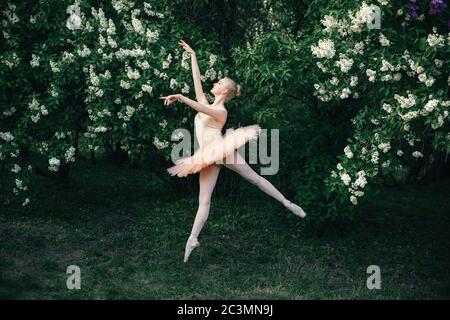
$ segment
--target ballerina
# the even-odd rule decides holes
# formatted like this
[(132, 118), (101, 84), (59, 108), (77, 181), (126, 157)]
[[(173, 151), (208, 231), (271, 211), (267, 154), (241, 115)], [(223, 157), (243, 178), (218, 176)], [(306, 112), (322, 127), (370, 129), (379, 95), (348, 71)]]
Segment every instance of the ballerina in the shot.
[(192, 251), (200, 245), (198, 237), (208, 217), (211, 203), (211, 196), (216, 184), (217, 179), (222, 166), (234, 171), (266, 193), (280, 202), (297, 216), (304, 218), (306, 214), (302, 208), (287, 199), (267, 180), (256, 173), (239, 153), (237, 149), (249, 141), (257, 139), (261, 131), (260, 125), (250, 125), (233, 130), (222, 136), (221, 130), (226, 122), (228, 113), (225, 107), (225, 103), (241, 94), (241, 86), (228, 77), (224, 77), (215, 83), (210, 91), (216, 99), (210, 105), (202, 89), (200, 72), (197, 61), (195, 51), (184, 41), (180, 40), (179, 44), (190, 54), (196, 98), (197, 102), (180, 94), (169, 95), (159, 98), (164, 100), (164, 105), (168, 106), (174, 102), (179, 101), (188, 105), (197, 111), (194, 122), (195, 126), (195, 134), (199, 143), (199, 147), (194, 155), (177, 160), (174, 166), (167, 169), (170, 175), (182, 177), (199, 172), (199, 205), (191, 232), (185, 247), (184, 262), (187, 262)]

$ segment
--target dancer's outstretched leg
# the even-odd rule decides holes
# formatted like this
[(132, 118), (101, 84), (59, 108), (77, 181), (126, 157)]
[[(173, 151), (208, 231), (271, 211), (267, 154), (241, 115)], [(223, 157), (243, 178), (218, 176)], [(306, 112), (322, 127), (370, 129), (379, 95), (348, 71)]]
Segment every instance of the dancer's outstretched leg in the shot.
[(191, 234), (186, 244), (184, 262), (187, 262), (192, 251), (194, 249), (200, 245), (197, 239), (209, 215), (210, 206), (211, 200), (211, 196), (213, 192), (220, 170), (222, 166), (217, 164), (213, 164), (201, 170), (199, 174), (199, 183), (200, 187), (199, 196), (199, 205), (192, 229)]
[(300, 217), (304, 218), (306, 215), (302, 208), (286, 199), (268, 180), (259, 175), (246, 163), (244, 158), (235, 150), (234, 154), (232, 155), (224, 161), (224, 166), (236, 172), (263, 191), (277, 200), (283, 204), (287, 208), (295, 214)]

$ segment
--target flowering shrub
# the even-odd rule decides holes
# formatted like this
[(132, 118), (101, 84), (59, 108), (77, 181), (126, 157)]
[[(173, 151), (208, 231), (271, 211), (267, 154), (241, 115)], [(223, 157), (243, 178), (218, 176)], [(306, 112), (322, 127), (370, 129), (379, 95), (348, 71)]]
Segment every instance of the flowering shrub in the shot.
[[(193, 111), (184, 106), (176, 106), (166, 110), (158, 98), (162, 95), (177, 93), (189, 94), (191, 81), (190, 58), (176, 43), (184, 36), (183, 26), (176, 22), (170, 10), (163, 1), (139, 1), (115, 0), (102, 2), (86, 0), (59, 1), (53, 0), (40, 0), (21, 4), (5, 3), (0, 6), (3, 31), (0, 70), (2, 77), (2, 103), (0, 107), (0, 162), (3, 169), (14, 174), (4, 181), (15, 181), (14, 192), (17, 196), (23, 190), (23, 206), (29, 203), (28, 191), (29, 173), (36, 164), (31, 156), (18, 157), (21, 150), (39, 154), (46, 162), (48, 171), (67, 174), (71, 163), (75, 162), (80, 137), (83, 136), (92, 151), (104, 146), (107, 151), (121, 151), (131, 158), (137, 158), (153, 149), (166, 160), (170, 159), (170, 135), (174, 128), (186, 126), (187, 118)], [(226, 75), (223, 66), (223, 60), (202, 48), (213, 47), (211, 41), (201, 40), (194, 44), (199, 57), (209, 57), (208, 65), (203, 67), (202, 80), (208, 89), (209, 82)], [(189, 36), (195, 35), (195, 28), (189, 31)]]
[[(340, 108), (345, 108), (344, 99), (355, 99), (360, 106), (358, 114), (353, 118), (354, 132), (343, 152), (336, 167), (326, 179), (326, 183), (330, 190), (338, 192), (355, 205), (364, 194), (364, 188), (370, 180), (376, 182), (379, 174), (408, 167), (420, 158), (431, 162), (438, 152), (450, 153), (449, 106), (450, 34), (448, 30), (448, 7), (441, 1), (405, 1), (401, 4), (388, 1), (360, 1), (355, 11), (355, 1), (333, 1), (321, 21), (323, 26), (316, 31), (317, 41), (311, 48), (311, 53), (316, 59), (321, 75), (314, 87), (316, 96), (323, 102), (342, 101)], [(367, 28), (372, 12), (370, 5), (378, 5), (381, 10), (381, 29)]]

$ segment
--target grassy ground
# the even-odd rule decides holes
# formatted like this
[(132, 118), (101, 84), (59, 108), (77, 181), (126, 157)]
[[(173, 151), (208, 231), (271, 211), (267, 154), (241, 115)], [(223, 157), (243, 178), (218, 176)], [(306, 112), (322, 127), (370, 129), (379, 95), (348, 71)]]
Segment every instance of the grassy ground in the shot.
[[(71, 185), (58, 185), (36, 177), (40, 200), (25, 209), (3, 208), (0, 214), (0, 298), (7, 299), (276, 299), (428, 299), (450, 298), (450, 201), (450, 182), (396, 189), (387, 189), (361, 208), (360, 218), (351, 223), (328, 227), (319, 232), (300, 229), (302, 222), (271, 198), (258, 195), (260, 191), (255, 188), (256, 201), (250, 195), (238, 205), (215, 194), (209, 219), (200, 237), (201, 247), (194, 251), (187, 265), (182, 262), (185, 243), (190, 231), (197, 204), (197, 198), (182, 197), (156, 184), (149, 173), (136, 169), (119, 169), (108, 166), (93, 167), (87, 162), (78, 162)], [(67, 290), (66, 285), (66, 267), (74, 264), (81, 268), (81, 290)], [(378, 265), (381, 269), (382, 289), (369, 291), (366, 286), (368, 265)]]

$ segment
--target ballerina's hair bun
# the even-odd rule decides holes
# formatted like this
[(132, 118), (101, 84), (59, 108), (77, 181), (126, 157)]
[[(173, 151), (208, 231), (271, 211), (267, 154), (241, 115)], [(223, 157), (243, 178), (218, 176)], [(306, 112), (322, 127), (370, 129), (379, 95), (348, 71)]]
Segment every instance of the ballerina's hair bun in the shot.
[(241, 85), (238, 84), (237, 87), (236, 91), (236, 95), (237, 97), (241, 95)]

